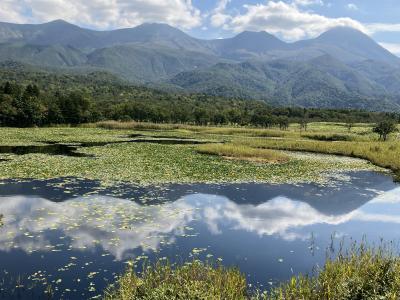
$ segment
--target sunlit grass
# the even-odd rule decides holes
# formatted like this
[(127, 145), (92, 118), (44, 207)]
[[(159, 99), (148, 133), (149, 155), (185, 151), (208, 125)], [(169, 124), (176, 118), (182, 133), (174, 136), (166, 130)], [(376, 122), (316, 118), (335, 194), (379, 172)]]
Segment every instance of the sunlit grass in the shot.
[(318, 141), (296, 140), (282, 140), (260, 139), (242, 139), (235, 142), (238, 144), (256, 148), (295, 151), (303, 151), (321, 153), (347, 156), (365, 159), (378, 166), (390, 169), (396, 173), (400, 172), (400, 141), (378, 142), (380, 141), (360, 142), (355, 141), (347, 142), (334, 142)]
[(363, 244), (360, 246), (354, 246), (345, 254), (341, 253), (335, 258), (327, 260), (322, 269), (313, 277), (309, 277), (300, 275), (293, 278), (272, 291), (268, 296), (264, 296), (263, 299), (283, 300), (286, 299), (307, 299), (311, 300), (330, 299), (334, 300), (349, 299), (398, 299), (400, 292), (400, 258), (392, 252), (391, 248), (385, 247), (374, 248), (368, 247)]
[(170, 263), (158, 261), (155, 265), (144, 269), (142, 273), (138, 275), (131, 266), (123, 275), (119, 277), (116, 283), (105, 291), (104, 299), (110, 300), (113, 299), (123, 300), (144, 299), (152, 300), (165, 299), (222, 299), (246, 299), (246, 281), (244, 277), (238, 269), (230, 268), (225, 268), (220, 265), (216, 266), (198, 261), (194, 261), (190, 263), (177, 267), (172, 266)]
[[(364, 124), (354, 128), (354, 133), (346, 133), (343, 126), (335, 124), (326, 124), (312, 123), (306, 133), (297, 131), (295, 124), (290, 126), (289, 131), (281, 131), (274, 129), (227, 127), (201, 127), (178, 125), (179, 129), (168, 129), (168, 124), (156, 124), (160, 129), (118, 129), (103, 129), (92, 125), (87, 128), (58, 127), (54, 128), (0, 128), (1, 141), (0, 145), (40, 145), (46, 142), (67, 143), (129, 141), (132, 134), (166, 138), (170, 137), (176, 139), (182, 138), (203, 141), (225, 142), (224, 144), (196, 145), (161, 145), (153, 143), (125, 143), (86, 148), (78, 148), (78, 152), (87, 154), (94, 157), (72, 157), (41, 154), (15, 155), (11, 154), (0, 154), (1, 163), (0, 178), (31, 178), (44, 179), (62, 177), (75, 177), (107, 181), (124, 181), (142, 184), (216, 182), (214, 183), (242, 182), (296, 183), (303, 182), (326, 182), (328, 173), (350, 170), (371, 170), (375, 168), (366, 162), (346, 159), (333, 161), (311, 156), (306, 157), (293, 153), (284, 153), (278, 150), (305, 151), (365, 158), (378, 165), (394, 170), (399, 164), (400, 144), (392, 140), (386, 143), (374, 140), (376, 136), (363, 129), (368, 127)], [(338, 130), (338, 134), (355, 136), (354, 140), (347, 142), (327, 142), (307, 139), (306, 134), (327, 135), (332, 133), (331, 127)], [(155, 124), (142, 124), (150, 127)], [(357, 134), (356, 129), (363, 134)], [(363, 142), (364, 138), (370, 141)]]
[(152, 130), (163, 131), (174, 130), (187, 131), (193, 133), (197, 133), (219, 135), (245, 135), (265, 137), (282, 137), (290, 134), (290, 131), (281, 131), (275, 128), (269, 129), (250, 128), (242, 127), (236, 127), (222, 126), (218, 127), (214, 126), (198, 126), (183, 124), (163, 124), (140, 122), (131, 121), (129, 122), (104, 121), (102, 122), (81, 125), (82, 127), (91, 128), (98, 128), (122, 130)]
[(354, 244), (350, 249), (341, 251), (328, 259), (320, 269), (316, 269), (314, 275), (298, 275), (268, 290), (260, 290), (249, 288), (244, 275), (237, 269), (223, 267), (197, 261), (179, 266), (173, 266), (169, 263), (160, 262), (148, 267), (140, 274), (134, 272), (133, 268), (129, 268), (118, 280), (105, 291), (104, 299), (131, 299), (219, 299), (278, 300), (295, 300), (299, 299), (312, 300), (373, 299), (397, 299), (400, 292), (400, 258), (395, 254), (391, 246), (370, 247), (363, 243), (359, 245)]
[(250, 160), (263, 162), (274, 163), (278, 163), (287, 162), (289, 159), (289, 157), (283, 153), (279, 151), (270, 150), (266, 149), (258, 149), (243, 145), (231, 144), (206, 144), (198, 147), (197, 150), (199, 153), (211, 155), (216, 155), (224, 157), (245, 160)]
[(356, 124), (349, 130), (345, 123), (329, 123), (325, 122), (309, 123), (306, 130), (300, 128), (299, 124), (290, 124), (288, 130), (281, 130), (276, 127), (265, 128), (253, 127), (227, 126), (198, 126), (186, 124), (163, 124), (129, 121), (131, 122), (104, 121), (96, 123), (82, 125), (82, 127), (124, 130), (134, 130), (177, 131), (195, 134), (222, 135), (239, 136), (267, 137), (274, 138), (305, 138), (318, 139), (318, 136), (328, 141), (332, 136), (334, 140), (346, 140), (350, 141), (355, 140), (376, 140), (377, 136), (372, 133), (373, 124)]

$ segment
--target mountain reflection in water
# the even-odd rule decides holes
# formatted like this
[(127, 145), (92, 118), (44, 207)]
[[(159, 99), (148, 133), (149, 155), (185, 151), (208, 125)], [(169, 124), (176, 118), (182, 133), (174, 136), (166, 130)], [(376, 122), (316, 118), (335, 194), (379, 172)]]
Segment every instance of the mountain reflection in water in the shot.
[[(194, 256), (194, 247), (200, 257), (222, 257), (225, 264), (239, 266), (251, 282), (264, 284), (269, 281), (286, 279), (294, 272), (310, 272), (316, 263), (322, 263), (332, 234), (338, 237), (348, 236), (358, 240), (365, 234), (369, 240), (397, 240), (400, 221), (400, 187), (396, 186), (388, 176), (371, 172), (349, 173), (349, 180), (337, 181), (328, 187), (309, 184), (296, 186), (291, 185), (243, 184), (217, 185), (173, 185), (153, 187), (137, 187), (129, 185), (121, 185), (117, 187), (103, 187), (98, 182), (68, 178), (46, 181), (5, 181), (0, 187), (0, 213), (4, 215), (4, 226), (0, 228), (0, 264), (6, 273), (15, 276), (22, 274), (29, 278), (39, 270), (47, 275), (42, 283), (55, 285), (58, 297), (76, 298), (99, 295), (108, 281), (113, 280), (115, 273), (123, 270), (127, 260), (145, 256), (151, 259), (163, 257), (184, 260)], [(30, 292), (24, 291), (21, 298), (34, 298), (37, 287), (33, 287)], [(314, 238), (317, 253), (310, 253), (310, 235)]]

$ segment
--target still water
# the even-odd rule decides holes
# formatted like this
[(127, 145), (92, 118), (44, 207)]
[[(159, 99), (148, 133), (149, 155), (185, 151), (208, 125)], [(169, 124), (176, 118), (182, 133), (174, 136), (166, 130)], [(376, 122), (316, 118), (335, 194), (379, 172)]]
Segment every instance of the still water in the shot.
[(240, 184), (215, 185), (211, 184), (140, 187), (130, 185), (102, 186), (97, 182), (74, 178), (64, 178), (46, 181), (4, 181), (0, 183), (0, 212), (3, 216), (0, 224), (0, 298), (41, 299), (51, 295), (56, 299), (84, 299), (100, 297), (103, 289), (133, 260), (139, 264), (144, 260), (166, 259), (181, 262), (195, 258), (217, 260), (228, 266), (238, 266), (252, 284), (266, 288), (295, 274), (312, 272), (314, 267), (322, 264), (332, 240), (360, 241), (365, 235), (369, 243), (378, 242), (382, 239), (396, 242), (400, 240), (400, 186), (396, 185), (388, 175), (371, 172), (353, 172), (336, 179), (324, 186), (311, 184), (296, 185)]

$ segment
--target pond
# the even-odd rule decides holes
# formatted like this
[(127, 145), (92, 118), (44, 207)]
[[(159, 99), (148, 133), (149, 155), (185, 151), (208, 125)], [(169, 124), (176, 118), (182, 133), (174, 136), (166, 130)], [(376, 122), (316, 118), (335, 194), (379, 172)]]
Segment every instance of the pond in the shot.
[[(148, 135), (147, 137), (140, 134), (135, 134), (127, 136), (136, 139), (106, 142), (90, 142), (70, 144), (62, 144), (55, 142), (49, 142), (41, 141), (42, 145), (30, 145), (8, 146), (0, 145), (0, 154), (13, 154), (18, 155), (35, 154), (39, 153), (42, 154), (66, 156), (77, 157), (93, 157), (95, 156), (79, 152), (80, 149), (95, 147), (101, 147), (114, 144), (135, 143), (148, 143), (168, 145), (194, 145), (199, 144), (216, 143), (211, 141), (204, 141), (185, 138), (163, 136), (157, 137)], [(0, 159), (0, 161), (9, 161), (6, 159)]]
[(310, 273), (316, 265), (323, 263), (332, 241), (349, 240), (361, 240), (365, 235), (369, 242), (398, 241), (400, 224), (400, 187), (394, 183), (389, 175), (371, 172), (352, 172), (332, 179), (332, 183), (327, 185), (306, 184), (300, 185), (238, 184), (219, 184), (173, 185), (142, 187), (132, 185), (104, 186), (98, 182), (75, 178), (63, 178), (45, 181), (33, 180), (27, 181), (11, 180), (0, 182), (0, 212), (3, 216), (0, 227), (0, 299), (41, 299), (45, 296), (67, 299), (99, 298), (104, 288), (133, 260), (139, 265), (145, 260), (166, 259), (176, 262), (183, 262), (194, 258), (220, 260), (226, 265), (239, 267), (246, 275), (250, 283), (266, 288), (297, 273)]

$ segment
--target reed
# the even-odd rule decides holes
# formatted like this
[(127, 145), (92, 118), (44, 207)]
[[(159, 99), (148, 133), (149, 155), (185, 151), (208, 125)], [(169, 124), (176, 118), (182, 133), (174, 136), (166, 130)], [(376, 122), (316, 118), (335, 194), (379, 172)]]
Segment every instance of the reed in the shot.
[(287, 281), (269, 290), (259, 290), (249, 289), (245, 277), (237, 268), (226, 268), (220, 265), (196, 260), (192, 262), (176, 266), (164, 261), (158, 261), (153, 265), (149, 265), (140, 273), (135, 272), (133, 267), (129, 267), (126, 272), (119, 277), (116, 282), (108, 287), (104, 294), (104, 299), (108, 300), (163, 299), (215, 299), (238, 300), (242, 299), (253, 300), (332, 300), (355, 299), (397, 299), (400, 294), (400, 259), (390, 246), (369, 247), (365, 242), (358, 245), (354, 244), (347, 249), (328, 257), (323, 267), (315, 270), (313, 276), (301, 275), (294, 276)]
[(214, 155), (242, 160), (250, 160), (263, 162), (276, 163), (281, 163), (289, 161), (289, 157), (283, 153), (279, 151), (272, 150), (266, 149), (258, 149), (243, 145), (231, 144), (206, 144), (198, 147), (197, 152), (204, 154), (210, 155)]

